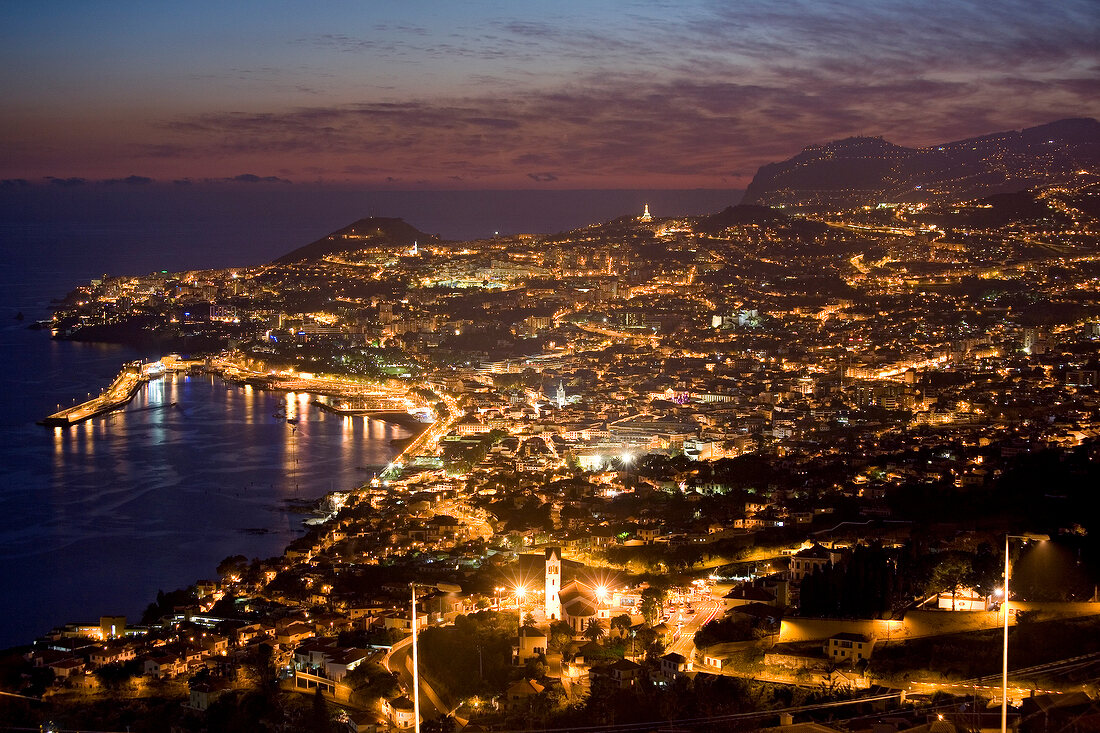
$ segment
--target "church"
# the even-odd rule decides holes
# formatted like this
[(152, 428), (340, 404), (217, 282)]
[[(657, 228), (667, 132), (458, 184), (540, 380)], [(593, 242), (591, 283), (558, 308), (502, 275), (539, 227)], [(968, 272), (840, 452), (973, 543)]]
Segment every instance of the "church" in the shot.
[(595, 587), (578, 579), (574, 579), (562, 586), (562, 566), (561, 551), (559, 547), (548, 547), (545, 552), (545, 614), (548, 622), (565, 621), (575, 633), (582, 633), (593, 618), (605, 623), (611, 618), (611, 600), (606, 593), (602, 595)]

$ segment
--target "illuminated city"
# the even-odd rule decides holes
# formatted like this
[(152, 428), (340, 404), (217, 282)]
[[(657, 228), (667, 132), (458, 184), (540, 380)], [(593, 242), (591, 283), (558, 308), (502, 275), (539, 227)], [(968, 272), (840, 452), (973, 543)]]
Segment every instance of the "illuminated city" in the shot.
[[(702, 213), (662, 209), (660, 194), (639, 190), (629, 210), (560, 231), (478, 229), (479, 237), (448, 237), (427, 211), (365, 211), (312, 242), (231, 266), (110, 272), (67, 283), (45, 309), (15, 315), (21, 341), (101, 370), (78, 381), (58, 366), (27, 388), (47, 391), (6, 466), (13, 487), (26, 456), (46, 456), (49, 516), (13, 528), (1, 544), (15, 595), (30, 596), (55, 566), (25, 558), (50, 530), (77, 569), (84, 549), (119, 544), (104, 573), (162, 588), (153, 598), (113, 591), (110, 606), (81, 605), (83, 618), (57, 618), (55, 609), (18, 612), (37, 630), (0, 655), (0, 730), (103, 731), (747, 731), (810, 733), (1100, 730), (1100, 531), (1093, 496), (1100, 485), (1100, 121), (1087, 91), (1051, 107), (1074, 113), (1000, 126), (983, 116), (959, 127), (927, 123), (911, 145), (856, 130), (810, 137), (796, 125), (738, 161), (756, 171), (729, 174), (727, 206)], [(172, 197), (203, 186), (231, 198), (236, 186), (272, 186), (290, 201), (296, 190), (279, 168), (250, 178), (188, 169), (187, 155), (256, 163), (260, 147), (290, 168), (315, 153), (318, 181), (348, 149), (283, 145), (289, 129), (341, 140), (355, 124), (318, 104), (285, 113), (272, 145), (258, 143), (269, 117), (199, 111), (163, 122), (154, 165), (178, 159), (182, 178), (129, 182), (95, 156), (112, 147), (115, 132), (88, 133), (90, 182), (5, 182), (12, 201), (50, 201), (50, 217), (63, 219), (70, 188), (110, 200), (131, 185)], [(365, 186), (386, 186), (382, 173), (424, 166), (422, 188), (444, 197), (448, 155), (469, 154), (487, 198), (521, 169), (490, 170), (477, 142), (449, 149), (463, 124), (493, 130), (502, 145), (545, 144), (555, 120), (520, 123), (471, 111), (482, 99), (438, 110), (415, 103), (441, 134), (439, 153), (426, 152), (414, 131), (429, 122), (378, 123), (383, 100), (357, 110), (379, 142), (377, 164), (346, 167)], [(401, 38), (435, 37), (429, 16), (420, 31), (379, 22), (369, 43), (340, 34), (293, 41), (293, 48), (392, 53), (419, 59), (460, 58), (442, 44), (429, 51)], [(466, 37), (470, 78), (499, 85), (491, 32), (552, 39), (550, 15)], [(231, 553), (179, 587), (150, 578), (138, 555), (204, 556), (212, 537)], [(715, 173), (702, 143), (661, 158), (685, 187)], [(601, 156), (607, 175), (662, 180), (638, 155), (622, 124), (621, 168)], [(534, 148), (524, 162), (528, 183), (558, 183), (559, 160)], [(27, 131), (18, 153), (29, 177), (55, 156)], [(569, 188), (599, 200), (597, 168), (579, 154)], [(708, 33), (671, 23), (700, 44), (690, 62), (705, 67)], [(221, 141), (208, 154), (179, 141), (201, 133)], [(11, 224), (4, 237), (28, 243), (32, 224)], [(1097, 60), (1085, 43), (1064, 65)], [(1078, 26), (1068, 9), (1056, 17), (1059, 32)], [(534, 77), (528, 50), (509, 57)], [(150, 255), (141, 243), (113, 262)], [(139, 510), (149, 527), (128, 538)], [(750, 18), (761, 30), (787, 16)], [(222, 433), (187, 433), (220, 420)], [(663, 52), (644, 63), (675, 65)], [(166, 486), (184, 507), (163, 503)]]

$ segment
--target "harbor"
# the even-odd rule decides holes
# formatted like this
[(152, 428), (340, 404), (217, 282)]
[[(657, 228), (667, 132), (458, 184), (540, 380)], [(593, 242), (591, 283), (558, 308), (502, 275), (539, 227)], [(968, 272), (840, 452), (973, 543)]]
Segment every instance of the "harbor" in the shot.
[(56, 428), (73, 426), (97, 416), (121, 409), (131, 402), (143, 384), (169, 373), (211, 373), (228, 382), (247, 385), (259, 389), (280, 392), (308, 392), (314, 395), (311, 403), (323, 411), (346, 417), (367, 417), (395, 424), (419, 434), (433, 423), (431, 410), (413, 400), (408, 392), (370, 386), (345, 380), (286, 373), (263, 373), (245, 369), (238, 363), (227, 358), (195, 360), (181, 358), (174, 353), (145, 364), (139, 361), (126, 364), (109, 387), (96, 397), (58, 411), (38, 421), (39, 425)]
[(49, 427), (69, 427), (97, 416), (125, 407), (143, 385), (155, 377), (145, 372), (140, 365), (127, 365), (114, 380), (108, 389), (96, 397), (56, 412), (39, 421), (38, 424)]

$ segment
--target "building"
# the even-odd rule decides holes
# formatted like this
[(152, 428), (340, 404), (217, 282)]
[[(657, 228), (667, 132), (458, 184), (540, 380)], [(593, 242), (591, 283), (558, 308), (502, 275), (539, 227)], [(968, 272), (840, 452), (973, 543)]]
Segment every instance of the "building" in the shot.
[(414, 706), (413, 701), (406, 696), (401, 696), (387, 702), (386, 706), (389, 718), (395, 727), (401, 729), (413, 728), (414, 724)]
[(660, 660), (661, 664), (661, 675), (668, 681), (672, 681), (685, 673), (692, 671), (693, 667), (692, 661), (673, 651), (662, 656)]
[(517, 710), (526, 709), (529, 705), (530, 698), (544, 691), (544, 686), (533, 680), (525, 678), (514, 683), (505, 691), (505, 699), (507, 707), (512, 710)]
[(870, 658), (874, 644), (874, 640), (868, 636), (853, 633), (843, 632), (830, 637), (826, 642), (825, 651), (828, 658), (835, 663), (855, 663)]
[(971, 587), (957, 589), (954, 593), (950, 592), (942, 592), (937, 595), (937, 608), (942, 610), (961, 611), (988, 611), (991, 606), (989, 598), (981, 595)]
[(517, 644), (513, 646), (513, 663), (520, 666), (528, 659), (546, 653), (547, 643), (547, 635), (536, 628), (529, 626), (524, 626), (518, 631)]
[(562, 568), (560, 547), (547, 547), (545, 553), (545, 615), (548, 622), (562, 618), (562, 609), (559, 594), (561, 590), (561, 574)]
[(608, 597), (601, 597), (600, 591), (580, 581), (574, 580), (559, 591), (559, 603), (558, 608), (561, 620), (565, 622), (577, 633), (582, 633), (592, 620), (610, 620), (610, 606)]
[(816, 543), (811, 547), (802, 550), (791, 556), (789, 571), (790, 581), (800, 582), (805, 576), (812, 575), (815, 570), (836, 564), (842, 558), (842, 554), (828, 549)]

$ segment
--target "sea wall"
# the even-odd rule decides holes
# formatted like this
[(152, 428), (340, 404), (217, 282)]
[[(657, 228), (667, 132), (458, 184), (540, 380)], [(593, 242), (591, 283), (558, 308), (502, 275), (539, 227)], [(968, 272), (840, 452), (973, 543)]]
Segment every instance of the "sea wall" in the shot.
[[(839, 619), (817, 618), (789, 618), (782, 621), (779, 637), (779, 643), (822, 641), (838, 633), (856, 633), (874, 637), (878, 643), (999, 628), (1004, 624), (1004, 618), (1000, 611), (961, 611), (918, 610), (907, 612), (902, 620)], [(1100, 615), (1100, 602), (1045, 603), (1041, 602), (1015, 602), (1011, 604), (1009, 623), (1014, 625), (1016, 611), (1035, 612), (1037, 621), (1085, 616)]]

